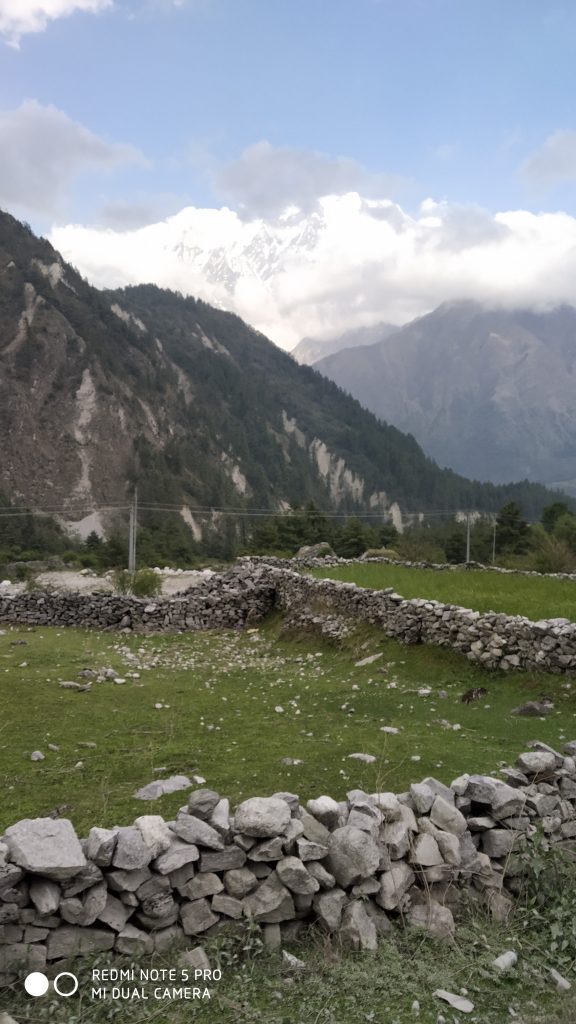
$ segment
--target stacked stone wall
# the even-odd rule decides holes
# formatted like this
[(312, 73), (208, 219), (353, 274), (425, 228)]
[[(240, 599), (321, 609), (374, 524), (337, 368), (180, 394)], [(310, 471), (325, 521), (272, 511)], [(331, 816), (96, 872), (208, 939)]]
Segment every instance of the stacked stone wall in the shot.
[(68, 819), (26, 819), (8, 827), (0, 840), (0, 985), (11, 985), (28, 972), (56, 969), (75, 955), (107, 951), (134, 957), (195, 943), (251, 919), (262, 927), (267, 945), (278, 948), (313, 923), (356, 950), (374, 950), (379, 936), (391, 931), (400, 920), (445, 940), (453, 937), (464, 894), (483, 903), (497, 920), (506, 920), (522, 882), (522, 852), (531, 835), (542, 830), (545, 844), (576, 856), (576, 741), (560, 753), (539, 742), (517, 760), (516, 767), (501, 770), (504, 779), (465, 774), (448, 785), (429, 777), (400, 795), (352, 790), (342, 802), (323, 795), (302, 806), (297, 795), (282, 793), (245, 800), (231, 816), (228, 800), (208, 788), (193, 791), (173, 822), (151, 813), (138, 817), (132, 825), (109, 829), (96, 826), (81, 840)]

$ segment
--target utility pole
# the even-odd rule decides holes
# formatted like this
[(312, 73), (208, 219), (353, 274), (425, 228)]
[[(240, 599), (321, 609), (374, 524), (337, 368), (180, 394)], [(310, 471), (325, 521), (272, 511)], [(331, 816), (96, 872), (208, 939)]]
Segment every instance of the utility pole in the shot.
[(492, 564), (495, 564), (496, 558), (496, 540), (497, 520), (495, 516), (493, 524), (493, 532), (492, 555)]
[(135, 487), (132, 505), (130, 509), (129, 534), (128, 570), (131, 574), (136, 571), (136, 544), (137, 526), (138, 498), (137, 487)]
[(470, 556), (471, 534), (471, 527), (470, 514), (469, 510), (466, 514), (466, 563), (470, 563)]

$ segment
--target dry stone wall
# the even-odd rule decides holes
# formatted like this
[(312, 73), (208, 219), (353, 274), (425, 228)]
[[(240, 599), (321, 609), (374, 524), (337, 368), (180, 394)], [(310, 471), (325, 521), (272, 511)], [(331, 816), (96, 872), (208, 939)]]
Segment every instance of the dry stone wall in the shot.
[(532, 669), (558, 673), (576, 672), (576, 623), (560, 618), (533, 621), (521, 616), (511, 616), (501, 613), (484, 613), (428, 599), (405, 599), (391, 589), (373, 590), (338, 581), (310, 577), (289, 569), (270, 566), (270, 574), (275, 583), (277, 605), (291, 615), (293, 621), (322, 628), (324, 619), (336, 616), (346, 625), (346, 621), (368, 622), (382, 629), (386, 635), (407, 644), (423, 643), (452, 648), (485, 668), (503, 670)]
[(95, 826), (80, 840), (69, 820), (45, 818), (23, 820), (7, 828), (0, 840), (0, 985), (10, 985), (28, 972), (41, 971), (75, 955), (104, 951), (138, 956), (196, 942), (250, 919), (261, 925), (267, 945), (278, 948), (312, 922), (356, 950), (374, 950), (380, 935), (390, 932), (399, 918), (442, 939), (453, 937), (463, 893), (484, 903), (496, 919), (505, 921), (521, 883), (523, 847), (538, 828), (547, 842), (576, 857), (576, 742), (569, 743), (561, 754), (538, 741), (498, 778), (465, 774), (448, 785), (429, 777), (400, 795), (352, 790), (342, 802), (323, 795), (302, 806), (297, 795), (282, 793), (244, 800), (231, 816), (228, 800), (208, 788), (193, 791), (173, 822), (151, 813), (137, 818), (132, 825), (109, 829)]
[(576, 672), (576, 623), (560, 617), (536, 621), (500, 613), (484, 613), (428, 599), (405, 599), (391, 589), (372, 590), (352, 584), (305, 575), (279, 560), (245, 559), (225, 574), (216, 574), (177, 596), (151, 601), (107, 594), (83, 594), (25, 593), (0, 597), (0, 621), (33, 625), (75, 626), (136, 631), (182, 631), (239, 627), (264, 618), (274, 607), (280, 608), (294, 625), (316, 628), (337, 639), (355, 622), (368, 622), (380, 628), (386, 635), (407, 644), (422, 643), (453, 648), (487, 669), (512, 670), (539, 670), (556, 673)]
[(77, 626), (104, 629), (125, 629), (140, 631), (200, 630), (214, 628), (228, 628), (242, 626), (248, 621), (262, 619), (270, 610), (274, 601), (274, 590), (266, 566), (240, 565), (225, 574), (215, 574), (186, 591), (172, 598), (146, 599), (100, 593), (93, 594), (24, 592), (14, 595), (0, 595), (0, 621), (33, 625)]

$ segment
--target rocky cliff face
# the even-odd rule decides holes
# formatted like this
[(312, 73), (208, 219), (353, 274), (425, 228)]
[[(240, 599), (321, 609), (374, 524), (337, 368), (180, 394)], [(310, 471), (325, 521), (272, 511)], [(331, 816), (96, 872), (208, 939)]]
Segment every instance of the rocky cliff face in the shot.
[(576, 310), (566, 306), (544, 313), (487, 309), (473, 302), (448, 303), (410, 324), (379, 344), (334, 354), (316, 363), (317, 369), (351, 392), (368, 408), (403, 430), (412, 433), (433, 459), (473, 478), (498, 482), (526, 478), (552, 484), (567, 482), (572, 490), (576, 489), (576, 416), (573, 399), (576, 382)]

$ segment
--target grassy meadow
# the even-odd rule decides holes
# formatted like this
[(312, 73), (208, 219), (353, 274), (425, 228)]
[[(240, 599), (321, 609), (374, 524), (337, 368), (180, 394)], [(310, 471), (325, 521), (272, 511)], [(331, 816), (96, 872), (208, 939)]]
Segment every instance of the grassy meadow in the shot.
[[(177, 773), (199, 776), (234, 802), (247, 796), (289, 789), (305, 799), (325, 792), (339, 799), (351, 788), (399, 790), (430, 773), (447, 782), (464, 770), (490, 773), (525, 749), (529, 740), (539, 738), (557, 746), (576, 736), (576, 694), (569, 679), (535, 674), (488, 674), (451, 651), (421, 647), (404, 648), (371, 628), (360, 628), (338, 647), (312, 636), (286, 636), (277, 618), (254, 630), (182, 635), (133, 636), (77, 630), (3, 627), (0, 633), (0, 832), (16, 819), (59, 811), (84, 834), (91, 825), (127, 824), (142, 813), (160, 813), (168, 819), (186, 799), (182, 792), (147, 803), (133, 799), (134, 790), (152, 780)], [(20, 1024), (103, 1024), (113, 1018), (125, 1024), (189, 1024), (410, 1024), (416, 1018), (423, 1024), (474, 1022), (496, 1024), (517, 1018), (523, 1024), (571, 1024), (576, 1018), (575, 995), (556, 993), (546, 976), (549, 938), (542, 921), (530, 929), (521, 908), (507, 925), (495, 925), (476, 907), (459, 926), (455, 945), (445, 946), (415, 931), (396, 929), (374, 955), (345, 953), (314, 933), (292, 949), (307, 965), (295, 975), (285, 971), (279, 957), (263, 950), (256, 932), (203, 942), (213, 963), (222, 966), (223, 980), (212, 986), (210, 1002), (93, 1002), (89, 997), (90, 960), (77, 962), (81, 990), (64, 1005), (55, 997), (31, 1000), (21, 991), (0, 991), (0, 1005)], [(545, 721), (510, 716), (512, 707), (543, 692), (555, 699), (555, 710)], [(84, 681), (81, 670), (113, 668), (124, 682), (98, 681), (85, 693), (60, 688), (59, 681)], [(466, 1019), (432, 995), (437, 988), (466, 992), (476, 1007)], [(496, 956), (511, 947), (520, 953), (519, 967), (501, 979), (489, 965)], [(474, 685), (486, 685), (489, 695), (479, 704), (462, 705), (460, 695)], [(138, 966), (173, 967), (176, 953), (138, 961)], [(348, 757), (358, 751), (378, 758), (370, 765)], [(380, 657), (368, 666), (355, 664), (376, 653)], [(35, 749), (45, 753), (44, 761), (29, 760)]]
[(319, 578), (327, 578), (353, 583), (369, 589), (382, 589), (391, 587), (405, 598), (427, 598), (484, 612), (502, 612), (512, 615), (521, 615), (533, 620), (545, 618), (561, 617), (576, 621), (576, 581), (557, 579), (544, 576), (529, 576), (500, 574), (492, 571), (454, 569), (443, 571), (411, 568), (392, 564), (359, 562), (352, 565), (337, 566), (311, 570), (311, 574)]
[[(576, 688), (566, 677), (533, 673), (486, 673), (454, 652), (422, 646), (405, 648), (370, 628), (361, 628), (342, 645), (334, 646), (315, 637), (284, 637), (279, 619), (253, 630), (174, 635), (130, 636), (79, 630), (5, 628), (0, 636), (0, 775), (3, 797), (0, 807), (0, 830), (20, 818), (58, 812), (70, 818), (82, 834), (92, 825), (126, 824), (142, 813), (172, 814), (185, 800), (179, 793), (149, 803), (136, 800), (133, 792), (152, 780), (174, 774), (195, 775), (233, 801), (289, 789), (305, 799), (325, 793), (341, 799), (349, 788), (401, 790), (429, 773), (447, 782), (465, 770), (489, 773), (517, 756), (534, 737), (556, 745), (576, 737)], [(542, 721), (510, 715), (513, 707), (544, 692), (555, 701), (554, 712)], [(95, 681), (88, 693), (60, 688), (59, 681), (86, 681), (78, 674), (85, 668), (100, 670), (111, 666), (125, 682)], [(478, 703), (463, 705), (459, 698), (471, 686), (486, 686), (489, 695)], [(377, 757), (371, 765), (348, 757), (357, 752)], [(374, 663), (357, 667), (356, 662), (377, 653)], [(39, 749), (46, 759), (34, 763), (29, 757)], [(285, 757), (300, 763), (285, 765)]]

